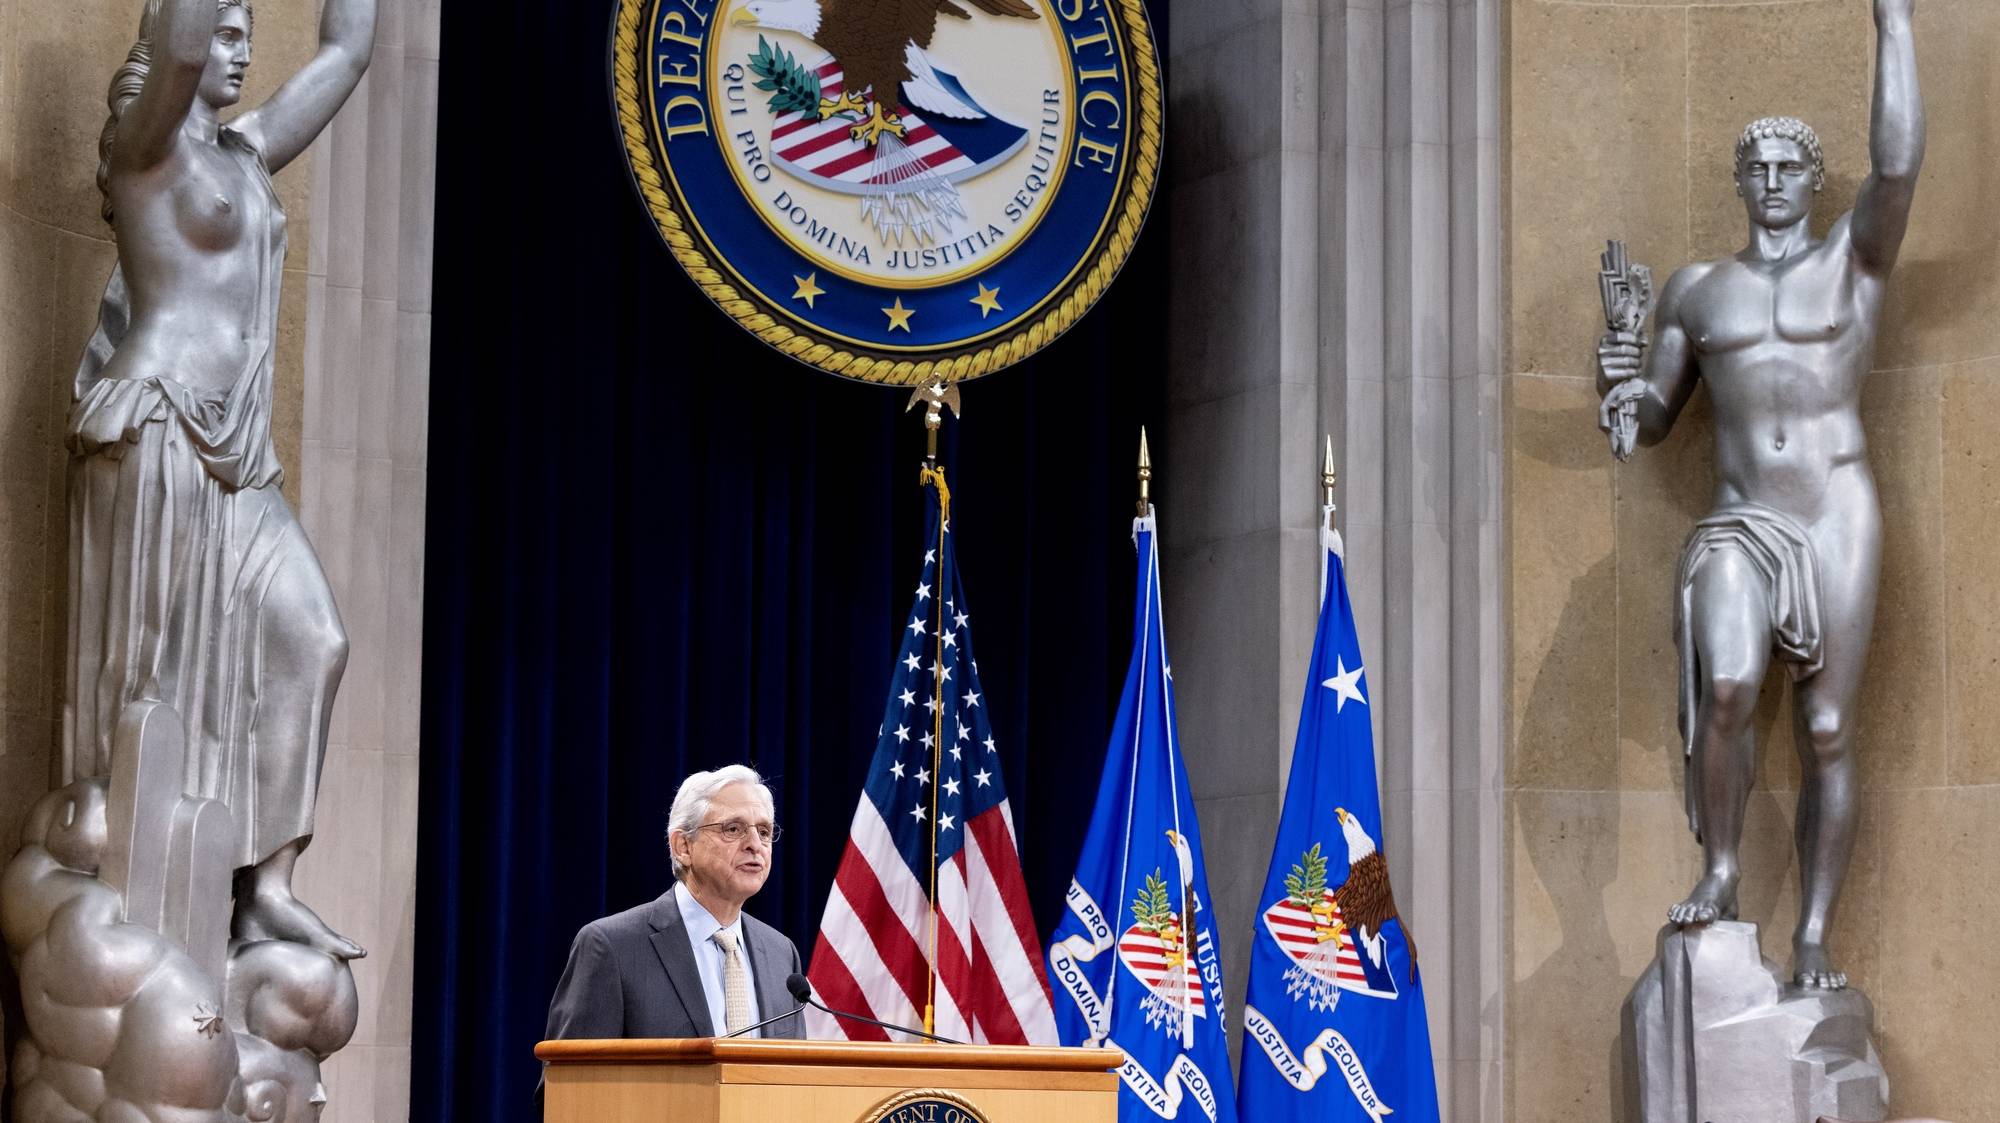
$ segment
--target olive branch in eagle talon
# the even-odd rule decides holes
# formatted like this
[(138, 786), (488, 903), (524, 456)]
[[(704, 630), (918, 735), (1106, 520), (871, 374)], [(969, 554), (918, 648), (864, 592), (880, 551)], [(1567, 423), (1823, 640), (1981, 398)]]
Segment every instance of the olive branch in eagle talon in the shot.
[(1313, 916), (1315, 944), (1303, 961), (1291, 964), (1284, 973), (1287, 992), (1293, 998), (1304, 996), (1312, 1009), (1331, 1011), (1337, 1006), (1340, 992), (1334, 978), (1338, 971), (1339, 941), (1346, 927), (1327, 891), (1327, 859), (1317, 841), (1293, 866), (1284, 884), (1291, 905), (1307, 910)]
[(1161, 871), (1157, 868), (1155, 873), (1147, 876), (1143, 885), (1135, 897), (1132, 906), (1135, 924), (1151, 933), (1158, 933), (1176, 918)]
[(757, 52), (749, 58), (749, 68), (759, 79), (753, 87), (772, 94), (768, 104), (773, 114), (781, 115), (789, 112), (811, 113), (821, 120), (848, 109), (858, 113), (864, 108), (860, 102), (844, 92), (839, 102), (822, 99), (818, 72), (802, 64), (791, 54), (759, 35)]
[(1310, 911), (1316, 920), (1315, 935), (1318, 942), (1324, 943), (1338, 939), (1345, 926), (1336, 915), (1334, 904), (1326, 898), (1326, 879), (1327, 861), (1316, 841), (1311, 849), (1303, 853), (1299, 863), (1295, 863), (1285, 881), (1286, 890), (1293, 903)]
[(1133, 904), (1136, 925), (1161, 940), (1165, 957), (1169, 971), (1179, 970), (1186, 962), (1185, 934), (1182, 917), (1170, 899), (1162, 871), (1157, 867), (1155, 873), (1147, 877)]
[(1182, 1008), (1188, 999), (1187, 950), (1182, 916), (1171, 899), (1162, 869), (1156, 867), (1155, 873), (1147, 876), (1132, 904), (1135, 925), (1160, 941), (1166, 969), (1156, 991), (1151, 989), (1140, 1002), (1147, 1024), (1151, 1026), (1178, 1025), (1182, 1018)]
[(1321, 853), (1321, 846), (1316, 842), (1311, 849), (1303, 853), (1301, 863), (1295, 863), (1284, 883), (1287, 891), (1294, 903), (1309, 908), (1322, 899), (1326, 885), (1326, 859)]

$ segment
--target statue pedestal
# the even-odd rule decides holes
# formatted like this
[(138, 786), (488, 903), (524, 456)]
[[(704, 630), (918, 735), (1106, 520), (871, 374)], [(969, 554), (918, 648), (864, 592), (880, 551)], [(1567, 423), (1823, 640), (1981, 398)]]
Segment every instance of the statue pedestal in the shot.
[(1886, 1119), (1889, 1084), (1872, 1038), (1872, 1005), (1858, 990), (1808, 991), (1788, 985), (1774, 964), (1761, 957), (1756, 924), (1718, 922), (1684, 929), (1669, 925), (1661, 931), (1657, 958), (1631, 991), (1622, 1011), (1627, 1118), (1635, 1123), (1814, 1123), (1822, 1114), (1856, 1122)]
[(278, 939), (232, 940), (231, 842), (236, 837), (229, 809), (220, 802), (186, 795), (185, 727), (164, 702), (134, 702), (121, 716), (109, 778), (81, 778), (44, 796), (29, 813), (19, 850), (0, 870), (0, 935), (19, 977), (27, 1017), (13, 1057), (14, 1117), (21, 1120), (170, 1119), (183, 1123), (227, 1123), (240, 1120), (304, 1123), (318, 1119), (326, 1100), (321, 1063), (347, 1044), (358, 1024), (359, 996), (348, 962), (301, 943)]

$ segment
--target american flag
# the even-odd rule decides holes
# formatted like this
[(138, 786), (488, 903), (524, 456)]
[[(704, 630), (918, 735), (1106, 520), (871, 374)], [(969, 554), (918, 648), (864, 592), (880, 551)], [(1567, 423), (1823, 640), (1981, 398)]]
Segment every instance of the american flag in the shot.
[[(969, 613), (952, 550), (949, 514), (942, 499), (929, 515), (923, 569), (906, 622), (872, 762), (813, 952), (808, 977), (827, 1005), (903, 1025), (922, 1026), (925, 1005), (935, 1003), (934, 1032), (983, 1044), (1056, 1044), (1057, 1033), (994, 737), (972, 650)], [(810, 1037), (885, 1040), (889, 1035), (873, 1026), (808, 1011)]]

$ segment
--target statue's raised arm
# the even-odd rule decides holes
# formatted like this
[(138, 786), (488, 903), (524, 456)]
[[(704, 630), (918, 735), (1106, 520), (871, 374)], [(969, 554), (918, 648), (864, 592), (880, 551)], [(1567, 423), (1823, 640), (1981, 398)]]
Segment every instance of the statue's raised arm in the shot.
[[(266, 166), (274, 173), (304, 151), (336, 114), (358, 84), (367, 68), (374, 41), (377, 0), (325, 0), (319, 30), (319, 48), (314, 57), (292, 76), (269, 99), (232, 123), (263, 153)], [(196, 4), (201, 0), (180, 0)]]
[(1870, 140), (1871, 170), (1861, 189), (1852, 218), (1852, 240), (1859, 265), (1875, 274), (1885, 275), (1894, 265), (1907, 226), (1926, 143), (1926, 124), (1919, 84), (1911, 23), (1914, 0), (1874, 0), (1874, 15), (1877, 31), (1877, 57)]
[[(230, 95), (239, 95), (249, 57), (248, 10), (238, 3), (218, 4), (215, 0), (149, 0), (142, 13), (138, 42), (111, 91), (117, 144), (110, 145), (113, 129), (106, 129), (105, 172), (143, 172), (157, 167), (169, 157), (207, 76), (219, 87), (228, 86)], [(241, 21), (227, 16), (234, 9)]]

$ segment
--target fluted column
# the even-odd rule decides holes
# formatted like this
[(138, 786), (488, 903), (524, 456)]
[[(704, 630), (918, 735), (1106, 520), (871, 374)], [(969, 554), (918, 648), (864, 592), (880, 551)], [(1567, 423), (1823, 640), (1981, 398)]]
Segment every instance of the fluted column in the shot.
[(1320, 433), (1334, 434), (1349, 579), (1371, 684), (1389, 854), (1405, 914), (1420, 937), (1442, 1098), (1453, 1120), (1500, 1119), (1503, 677), (1501, 503), (1498, 0), (1261, 0), (1174, 10), (1169, 45), (1171, 252), (1169, 411), (1159, 449), (1167, 609), (1182, 727), (1220, 911), (1244, 919), (1224, 942), (1231, 1010), (1240, 1010), (1250, 931), (1288, 769), (1318, 599), (1317, 496)]
[(350, 638), (351, 656), (336, 706), (319, 801), (319, 835), (299, 866), (299, 895), (371, 952), (354, 965), (363, 1017), (352, 1043), (326, 1066), (327, 1123), (408, 1118), (414, 909), (432, 237), (440, 13), (436, 0), (382, 0), (376, 48), (368, 75), (316, 148), (312, 235), (307, 265), (307, 320), (302, 441), (302, 515), (334, 588)]

